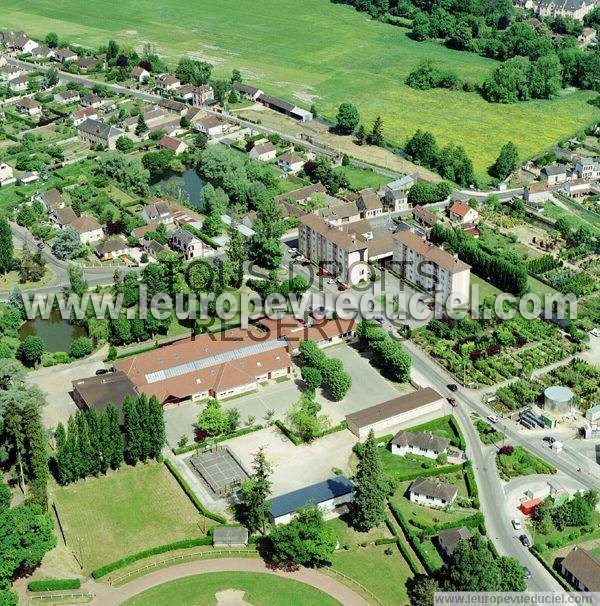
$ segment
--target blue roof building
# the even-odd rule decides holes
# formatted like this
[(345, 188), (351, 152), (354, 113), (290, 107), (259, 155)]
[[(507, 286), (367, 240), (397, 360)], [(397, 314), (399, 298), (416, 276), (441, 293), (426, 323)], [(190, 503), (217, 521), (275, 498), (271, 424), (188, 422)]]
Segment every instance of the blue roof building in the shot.
[(269, 515), (271, 523), (277, 524), (290, 522), (294, 513), (307, 504), (311, 503), (328, 514), (335, 513), (340, 507), (354, 500), (354, 493), (355, 485), (344, 476), (336, 476), (325, 481), (282, 495), (271, 500)]

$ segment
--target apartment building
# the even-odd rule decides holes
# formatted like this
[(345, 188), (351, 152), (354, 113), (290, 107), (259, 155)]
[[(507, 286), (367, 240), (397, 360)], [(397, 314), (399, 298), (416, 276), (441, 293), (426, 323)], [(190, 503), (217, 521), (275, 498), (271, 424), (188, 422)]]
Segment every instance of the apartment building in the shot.
[(437, 294), (445, 301), (451, 295), (469, 300), (470, 266), (449, 253), (409, 231), (394, 234), (395, 245), (394, 258), (395, 269), (400, 272), (403, 278), (413, 283), (433, 295)]

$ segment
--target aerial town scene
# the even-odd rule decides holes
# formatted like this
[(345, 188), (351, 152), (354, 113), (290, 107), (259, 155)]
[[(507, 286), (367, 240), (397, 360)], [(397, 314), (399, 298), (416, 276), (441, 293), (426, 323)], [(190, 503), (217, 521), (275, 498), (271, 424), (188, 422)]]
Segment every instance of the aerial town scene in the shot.
[(600, 603), (600, 0), (317, 0), (125, 1), (3, 0), (0, 4), (0, 606), (88, 604), (106, 606), (408, 606)]

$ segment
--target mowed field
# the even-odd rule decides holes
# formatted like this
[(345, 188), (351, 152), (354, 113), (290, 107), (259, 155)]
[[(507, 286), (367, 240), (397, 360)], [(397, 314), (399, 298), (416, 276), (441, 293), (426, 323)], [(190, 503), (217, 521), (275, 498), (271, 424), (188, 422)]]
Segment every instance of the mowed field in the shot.
[(309, 106), (314, 100), (321, 114), (332, 118), (339, 102), (350, 101), (356, 104), (368, 125), (378, 113), (384, 117), (385, 135), (400, 144), (418, 127), (431, 130), (442, 144), (452, 141), (464, 145), (481, 177), (506, 141), (515, 140), (523, 156), (531, 155), (590, 122), (598, 111), (587, 102), (594, 94), (572, 90), (553, 101), (536, 101), (505, 106), (488, 104), (478, 94), (444, 90), (414, 91), (403, 83), (406, 76), (421, 59), (429, 58), (458, 73), (461, 78), (480, 83), (496, 62), (469, 53), (450, 50), (434, 42), (417, 43), (407, 36), (407, 30), (372, 21), (350, 7), (332, 4), (327, 0), (244, 0), (197, 1), (163, 0), (158, 6), (154, 0), (107, 0), (83, 3), (79, 0), (3, 0), (0, 15), (0, 28), (21, 28), (38, 37), (51, 30), (73, 42), (88, 46), (104, 44), (111, 38), (140, 49), (145, 42), (153, 42), (159, 52), (174, 61), (183, 54), (213, 62), (218, 75), (239, 67), (247, 81), (259, 85), (265, 90)]

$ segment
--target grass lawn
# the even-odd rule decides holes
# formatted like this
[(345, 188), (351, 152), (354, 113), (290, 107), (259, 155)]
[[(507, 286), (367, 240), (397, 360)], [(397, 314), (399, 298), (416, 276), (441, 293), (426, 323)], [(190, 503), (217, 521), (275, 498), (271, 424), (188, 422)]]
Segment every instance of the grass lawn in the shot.
[(460, 435), (456, 432), (454, 428), (450, 423), (451, 415), (447, 415), (416, 426), (408, 428), (407, 431), (424, 431), (432, 433), (434, 435), (450, 439), (454, 444), (458, 444), (460, 441)]
[(498, 453), (496, 460), (497, 465), (500, 475), (503, 479), (511, 479), (520, 476), (524, 476), (538, 474), (546, 474), (556, 472), (555, 468), (550, 464), (530, 452), (521, 446), (516, 446), (511, 455)]
[[(328, 522), (337, 532), (341, 548), (334, 553), (332, 560), (332, 568), (351, 577), (366, 587), (385, 604), (404, 604), (408, 602), (405, 584), (407, 579), (413, 576), (407, 564), (395, 544), (377, 545), (371, 544), (375, 539), (385, 536), (391, 536), (386, 529), (374, 529), (366, 533), (360, 533), (351, 529), (342, 520), (338, 519)], [(360, 544), (365, 542), (371, 543), (363, 548)], [(392, 552), (389, 556), (385, 552), (390, 547)]]
[(567, 197), (559, 196), (560, 205), (548, 200), (544, 205), (544, 215), (552, 219), (556, 220), (562, 217), (566, 217), (575, 229), (582, 225), (586, 225), (597, 233), (600, 233), (600, 214), (592, 211), (588, 210), (579, 204), (570, 200)]
[(51, 498), (56, 505), (68, 545), (75, 555), (82, 560), (85, 573), (128, 555), (153, 547), (201, 535), (204, 521), (207, 527), (215, 523), (201, 517), (164, 465), (156, 462), (150, 462), (132, 467), (127, 466), (116, 472), (54, 489)]
[(22, 290), (41, 288), (50, 282), (54, 276), (54, 272), (47, 267), (45, 273), (41, 280), (37, 282), (30, 282), (20, 283), (18, 272), (12, 271), (4, 275), (0, 275), (0, 292), (11, 292), (16, 285)]
[(490, 283), (471, 272), (471, 285), (477, 285), (479, 290), (478, 297), (480, 302), (484, 300), (487, 297), (497, 297), (501, 291)]
[[(581, 533), (573, 538), (570, 538), (570, 534), (579, 532), (579, 529), (574, 527), (567, 527), (560, 531), (554, 528), (549, 533), (545, 534), (535, 531), (532, 525), (528, 525), (532, 537), (535, 543), (539, 545), (546, 544), (550, 541), (560, 541), (562, 546), (557, 549), (564, 549), (564, 546), (571, 544), (580, 544), (588, 541), (595, 540), (600, 538), (600, 512), (594, 511), (590, 522), (587, 526), (594, 528), (593, 532), (587, 533)], [(596, 551), (600, 550), (599, 546)]]
[(382, 465), (383, 470), (387, 478), (393, 481), (397, 477), (406, 477), (405, 474), (416, 472), (435, 467), (439, 467), (439, 465), (435, 460), (422, 456), (410, 454), (402, 456), (395, 455), (387, 448), (379, 448), (378, 451)]
[(349, 183), (349, 188), (356, 191), (367, 188), (371, 188), (377, 191), (380, 186), (390, 182), (390, 178), (370, 170), (352, 166), (344, 166), (337, 169), (337, 172), (343, 173), (346, 177)]
[(180, 606), (194, 606), (200, 604), (204, 606), (212, 606), (217, 604), (216, 593), (230, 589), (245, 591), (244, 601), (255, 606), (287, 606), (291, 604), (302, 604), (306, 606), (335, 606), (340, 604), (337, 600), (315, 588), (295, 580), (277, 577), (266, 573), (236, 572), (222, 572), (189, 576), (154, 587), (124, 602), (126, 606), (139, 606), (151, 604), (157, 606), (175, 605)]
[(164, 0), (157, 20), (155, 0), (110, 0), (82, 5), (81, 0), (62, 0), (58, 5), (48, 0), (32, 0), (25, 6), (21, 0), (4, 0), (2, 7), (2, 26), (6, 29), (26, 29), (31, 36), (44, 37), (48, 31), (56, 31), (60, 38), (87, 46), (105, 45), (111, 37), (129, 47), (140, 48), (146, 42), (155, 43), (158, 53), (174, 61), (183, 54), (213, 62), (217, 77), (229, 76), (232, 68), (239, 68), (246, 81), (308, 107), (314, 102), (322, 115), (332, 119), (339, 104), (346, 101), (356, 104), (367, 128), (380, 113), (384, 122), (384, 135), (400, 144), (419, 127), (431, 131), (442, 145), (453, 142), (464, 146), (479, 176), (484, 176), (506, 141), (518, 141), (521, 158), (528, 157), (588, 124), (596, 117), (597, 110), (587, 102), (596, 95), (590, 91), (567, 90), (554, 100), (538, 100), (506, 105), (488, 103), (477, 93), (436, 89), (425, 91), (414, 90), (403, 83), (407, 75), (422, 59), (430, 59), (455, 72), (461, 78), (479, 85), (498, 63), (471, 53), (452, 50), (434, 41), (418, 42), (409, 39), (408, 30), (371, 20), (351, 7), (333, 4), (325, 0), (259, 0), (244, 3), (234, 0), (185, 2), (181, 0)]
[[(477, 513), (475, 509), (459, 507), (454, 505), (448, 510), (435, 509), (419, 505), (411, 502), (406, 495), (407, 490), (412, 482), (410, 481), (400, 482), (395, 492), (390, 499), (390, 502), (397, 506), (409, 522), (418, 521), (433, 526), (457, 521)], [(465, 483), (462, 479), (453, 481), (457, 484), (459, 496), (466, 497), (467, 495)], [(440, 480), (449, 483), (447, 476), (439, 476)]]

